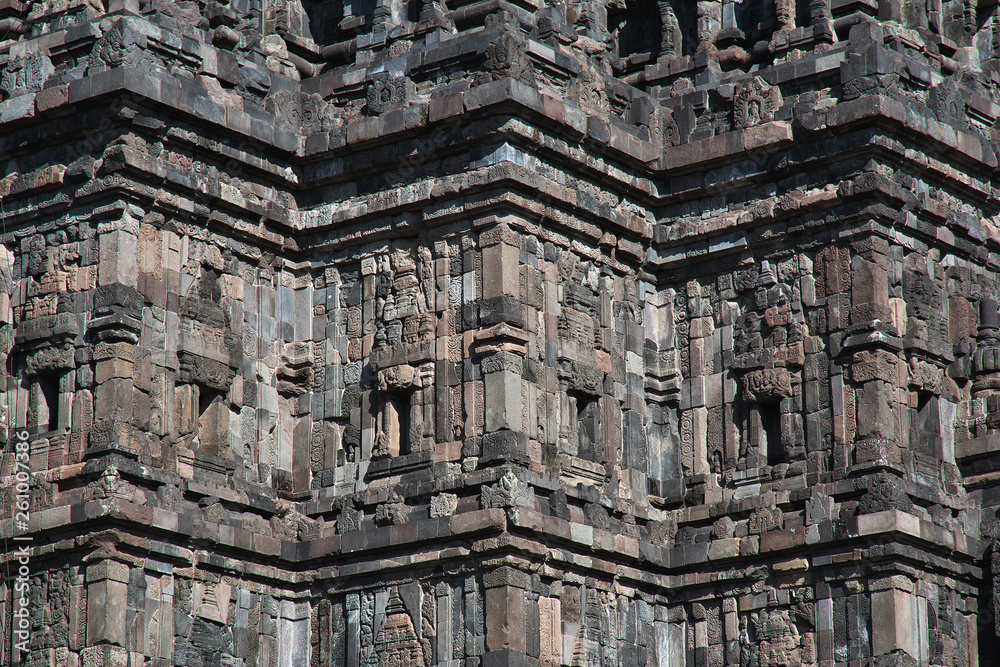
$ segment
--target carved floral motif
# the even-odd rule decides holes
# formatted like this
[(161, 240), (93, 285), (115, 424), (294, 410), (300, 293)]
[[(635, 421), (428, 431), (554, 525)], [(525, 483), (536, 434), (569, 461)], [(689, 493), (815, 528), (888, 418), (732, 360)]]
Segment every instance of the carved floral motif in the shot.
[(593, 68), (585, 67), (581, 71), (577, 79), (575, 89), (580, 108), (596, 115), (604, 115), (610, 112), (610, 104), (603, 75)]
[(360, 510), (355, 509), (353, 506), (347, 505), (342, 510), (337, 521), (337, 534), (343, 534), (360, 530), (363, 516)]
[(953, 124), (964, 125), (965, 111), (965, 104), (964, 99), (955, 82), (950, 79), (946, 79), (933, 88), (930, 94), (932, 104), (940, 121)]

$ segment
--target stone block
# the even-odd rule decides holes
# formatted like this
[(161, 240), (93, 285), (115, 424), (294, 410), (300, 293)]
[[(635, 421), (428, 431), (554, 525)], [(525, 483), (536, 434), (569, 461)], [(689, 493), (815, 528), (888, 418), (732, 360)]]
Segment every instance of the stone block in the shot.
[(485, 405), (485, 428), (489, 431), (498, 431), (504, 429), (519, 432), (523, 430), (522, 419), (522, 379), (520, 374), (505, 370), (498, 372), (485, 374), (483, 378)]
[(441, 120), (459, 115), (463, 112), (463, 108), (464, 98), (463, 93), (453, 93), (432, 98), (429, 105), (428, 112), (428, 120), (433, 123)]
[(481, 464), (516, 463), (526, 463), (529, 457), (527, 439), (523, 434), (507, 430), (503, 430), (491, 433), (486, 433), (482, 439), (482, 452), (480, 459)]
[(741, 555), (740, 545), (741, 541), (740, 538), (727, 538), (714, 540), (710, 543), (708, 551), (708, 560), (723, 560), (731, 558), (735, 558)]
[(87, 606), (87, 644), (112, 644), (120, 647), (125, 645), (126, 637), (126, 609), (127, 583), (106, 579), (88, 585)]
[(489, 326), (502, 323), (506, 323), (518, 328), (524, 328), (524, 315), (522, 303), (516, 297), (508, 296), (497, 296), (497, 297), (481, 299), (478, 303), (478, 319), (483, 326)]

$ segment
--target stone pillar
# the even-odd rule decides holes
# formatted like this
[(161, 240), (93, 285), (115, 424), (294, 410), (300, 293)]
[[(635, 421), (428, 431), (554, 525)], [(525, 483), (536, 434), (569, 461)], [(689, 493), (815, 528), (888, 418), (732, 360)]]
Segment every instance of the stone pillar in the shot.
[(854, 465), (881, 464), (898, 465), (901, 459), (899, 448), (897, 386), (901, 383), (899, 354), (903, 343), (889, 324), (892, 316), (888, 298), (888, 273), (884, 267), (886, 262), (885, 243), (882, 239), (859, 241), (850, 262), (851, 278), (850, 335), (844, 339), (844, 348), (852, 354), (851, 374), (856, 394), (856, 424)]
[(360, 656), (359, 649), (361, 640), (359, 635), (360, 623), (360, 596), (356, 593), (347, 594), (345, 604), (347, 621), (346, 626), (347, 630), (346, 645), (346, 650), (347, 664), (352, 665), (360, 664)]
[(480, 241), (482, 256), (482, 298), (487, 299), (503, 296), (520, 298), (520, 236), (505, 223), (501, 223), (480, 233)]
[(692, 421), (693, 465), (693, 473), (696, 475), (710, 473), (707, 450), (708, 442), (708, 413), (707, 408), (702, 407), (691, 408)]
[(98, 226), (98, 241), (99, 255), (98, 286), (116, 285), (135, 286), (138, 281), (138, 246), (139, 220), (142, 216), (142, 211), (126, 204), (121, 219), (102, 223)]
[(875, 321), (888, 322), (893, 318), (888, 295), (889, 290), (886, 253), (888, 249), (884, 239), (873, 239), (871, 243), (859, 243), (855, 254), (851, 259), (851, 308), (850, 321), (853, 326), (872, 325)]
[(672, 6), (670, 0), (658, 0), (658, 6), (662, 27), (661, 26), (660, 57), (674, 57), (683, 53), (683, 39), (680, 25)]
[(89, 442), (88, 455), (96, 455), (112, 450), (135, 457), (137, 453), (130, 442), (133, 402), (133, 371), (137, 347), (129, 342), (103, 342), (96, 345), (93, 352), (95, 381), (94, 400), (94, 423)]
[(448, 661), (452, 659), (454, 650), (454, 645), (452, 629), (454, 625), (453, 616), (456, 610), (451, 587), (447, 583), (441, 582), (436, 585), (435, 591), (436, 613), (436, 651), (439, 661)]
[(986, 428), (995, 428), (1000, 422), (1000, 416), (997, 409), (1000, 403), (997, 397), (1000, 386), (1000, 320), (997, 302), (990, 298), (983, 298), (979, 303), (980, 316), (975, 351), (972, 357), (972, 399), (984, 409), (987, 415)]
[(814, 35), (823, 37), (825, 41), (833, 41), (833, 27), (830, 0), (810, 0), (810, 21), (814, 31)]
[(504, 667), (525, 664), (527, 647), (527, 597), (526, 592), (530, 585), (529, 574), (512, 567), (504, 566), (483, 575), (485, 601), (486, 641), (485, 652), (482, 663), (484, 667)]
[(721, 28), (726, 31), (735, 30), (738, 28), (737, 21), (737, 3), (732, 0), (723, 1), (721, 17)]
[(94, 349), (94, 425), (90, 436), (87, 457), (113, 450), (134, 457), (137, 452), (130, 446), (133, 402), (133, 372), (141, 323), (143, 299), (136, 288), (139, 276), (138, 241), (140, 211), (126, 205), (120, 219), (99, 224), (98, 231), (99, 262), (93, 316), (88, 325), (88, 335), (98, 342)]
[(471, 353), (479, 358), (484, 394), (484, 425), (482, 445), (482, 463), (510, 462), (526, 464), (529, 459), (528, 442), (522, 416), (525, 397), (522, 378), (525, 352), (529, 334), (520, 328), (524, 325), (523, 306), (520, 300), (520, 234), (510, 227), (511, 220), (487, 219), (484, 223), (493, 224), (479, 234), (481, 261), (481, 287), (479, 317), (480, 330), (475, 333)]
[(312, 441), (313, 422), (306, 416), (298, 419), (292, 434), (292, 497), (299, 498), (309, 497), (311, 476), (310, 465), (310, 452)]
[(778, 24), (778, 30), (781, 32), (790, 32), (796, 25), (796, 18), (795, 14), (796, 10), (795, 4), (795, 0), (776, 0), (775, 5)]
[(278, 665), (303, 666), (308, 665), (308, 656), (310, 652), (310, 607), (308, 602), (302, 601), (282, 600), (280, 604), (280, 616), (278, 620)]
[(704, 50), (714, 48), (715, 39), (721, 27), (722, 11), (721, 2), (718, 0), (703, 0), (697, 3), (697, 28), (698, 50)]
[(89, 648), (104, 645), (126, 647), (126, 620), (129, 574), (129, 565), (108, 558), (88, 565), (86, 572), (87, 598), (87, 619), (86, 642)]
[(486, 426), (482, 442), (482, 452), (481, 459), (483, 463), (513, 463), (528, 464), (529, 452), (527, 438), (522, 430), (521, 407), (522, 395), (521, 374), (516, 367), (524, 362), (520, 357), (507, 353), (503, 353), (482, 359), (482, 364), (484, 379), (485, 410)]
[(902, 576), (897, 575), (880, 581), (873, 581), (870, 586), (873, 590), (871, 606), (872, 632), (872, 652), (877, 661), (881, 655), (893, 655), (898, 661), (904, 654), (924, 665), (930, 658), (928, 651), (927, 600), (914, 594), (913, 582)]
[(523, 370), (523, 359), (517, 355), (505, 352), (500, 352), (483, 358), (481, 362), (485, 393), (485, 428), (487, 432), (503, 430), (522, 431), (522, 395), (521, 378)]
[(412, 402), (418, 387), (415, 369), (407, 364), (401, 364), (378, 371), (378, 400), (381, 419), (378, 430), (377, 447), (373, 453), (373, 457), (396, 457), (402, 454), (409, 454), (419, 449), (419, 438), (412, 438), (414, 430), (411, 426), (414, 412)]
[(903, 20), (903, 7), (904, 3), (897, 0), (879, 0), (878, 5), (878, 19), (881, 21), (899, 21)]

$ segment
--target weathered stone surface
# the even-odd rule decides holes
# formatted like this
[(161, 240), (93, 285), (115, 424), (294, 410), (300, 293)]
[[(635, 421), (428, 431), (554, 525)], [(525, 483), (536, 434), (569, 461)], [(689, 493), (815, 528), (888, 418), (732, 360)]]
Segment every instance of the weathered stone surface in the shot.
[(982, 620), (1000, 595), (996, 554), (1000, 428), (999, 201), (997, 196), (998, 16), (990, 2), (683, 2), (463, 3), (66, 0), (6, 3), (0, 10), (0, 411), (0, 530), (15, 546), (0, 557), (9, 574), (20, 571), (18, 544), (32, 544), (26, 603), (7, 585), (0, 628), (11, 649), (26, 605), (27, 656), (0, 651), (0, 664), (253, 666), (736, 665), (987, 664), (997, 629)]

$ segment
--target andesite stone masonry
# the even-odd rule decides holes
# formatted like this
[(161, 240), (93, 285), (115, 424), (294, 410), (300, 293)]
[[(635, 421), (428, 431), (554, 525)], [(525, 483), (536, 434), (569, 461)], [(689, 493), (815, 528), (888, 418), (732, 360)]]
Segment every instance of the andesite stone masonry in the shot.
[[(0, 0), (0, 416), (4, 420), (0, 507), (0, 666), (355, 667), (971, 666), (1000, 664), (1000, 314), (1000, 192), (997, 181), (1000, 104), (1000, 17), (991, 0)], [(17, 521), (18, 433), (30, 441), (30, 521)], [(21, 543), (31, 542), (29, 605), (14, 590)], [(19, 650), (20, 613), (29, 616), (29, 651)]]

